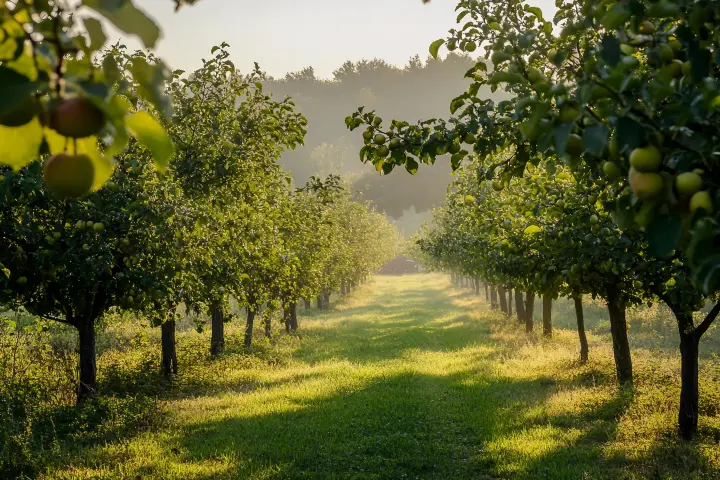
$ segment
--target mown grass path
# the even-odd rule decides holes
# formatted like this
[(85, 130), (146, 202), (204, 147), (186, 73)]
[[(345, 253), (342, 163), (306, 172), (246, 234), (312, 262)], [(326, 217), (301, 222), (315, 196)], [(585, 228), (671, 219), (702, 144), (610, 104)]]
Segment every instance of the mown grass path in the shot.
[[(163, 401), (167, 421), (133, 437), (83, 450), (75, 459), (49, 473), (46, 478), (130, 478), (177, 479), (344, 478), (391, 479), (405, 478), (460, 479), (520, 478), (577, 479), (596, 478), (720, 478), (720, 448), (713, 439), (718, 429), (718, 412), (706, 407), (701, 442), (679, 446), (672, 437), (674, 391), (673, 365), (661, 367), (649, 352), (637, 350), (638, 384), (636, 392), (621, 392), (614, 386), (610, 351), (605, 337), (591, 335), (591, 365), (578, 366), (573, 331), (558, 329), (552, 342), (524, 337), (519, 328), (488, 309), (483, 300), (468, 292), (451, 289), (444, 275), (415, 275), (402, 277), (379, 277), (325, 314), (313, 311), (302, 317), (299, 338), (282, 338), (276, 346), (260, 347), (260, 355), (250, 356), (232, 348), (220, 362), (200, 358), (186, 369), (188, 389)], [(240, 332), (239, 324), (230, 329), (229, 345)], [(718, 393), (716, 382), (706, 396)], [(192, 382), (201, 372), (204, 380)]]

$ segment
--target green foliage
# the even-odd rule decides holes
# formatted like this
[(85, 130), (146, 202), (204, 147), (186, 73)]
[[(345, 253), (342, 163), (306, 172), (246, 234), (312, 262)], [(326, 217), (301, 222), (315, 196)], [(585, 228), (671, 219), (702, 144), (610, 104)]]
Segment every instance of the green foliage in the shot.
[[(381, 166), (386, 173), (399, 165), (431, 164), (453, 142), (464, 139), (469, 132), (478, 138), (468, 147), (480, 158), (488, 179), (503, 175), (522, 176), (527, 165), (536, 165), (545, 158), (563, 162), (573, 170), (585, 163), (601, 185), (603, 162), (612, 160), (618, 163), (621, 181), (613, 202), (625, 224), (633, 223), (646, 228), (654, 218), (666, 218), (653, 225), (656, 232), (664, 221), (667, 227), (665, 240), (673, 245), (654, 245), (657, 252), (679, 248), (686, 254), (695, 279), (706, 294), (713, 293), (720, 284), (714, 247), (708, 248), (720, 234), (715, 216), (717, 164), (713, 152), (717, 150), (716, 127), (718, 85), (713, 76), (718, 66), (711, 52), (717, 50), (716, 22), (701, 20), (713, 18), (717, 7), (695, 2), (637, 2), (612, 4), (590, 0), (579, 3), (560, 2), (552, 23), (523, 0), (483, 2), (460, 1), (460, 15), (473, 17), (460, 28), (452, 30), (445, 44), (469, 51), (471, 46), (482, 45), (486, 56), (465, 74), (472, 86), (450, 104), (456, 116), (447, 121), (432, 119), (413, 125), (396, 120), (384, 128), (373, 112), (359, 110), (345, 121), (351, 130), (366, 124), (369, 134), (381, 133), (400, 140), (405, 147), (389, 155), (373, 144), (363, 150), (363, 160)], [(633, 150), (650, 146), (659, 150), (659, 163), (641, 175), (634, 175), (627, 160)], [(702, 170), (702, 190), (691, 197), (680, 193), (675, 186), (676, 176), (697, 169)], [(503, 88), (511, 97), (498, 103), (475, 94), (481, 87)], [(497, 151), (511, 149), (516, 155), (502, 163), (493, 163)], [(677, 221), (668, 222), (667, 215), (682, 217), (682, 234), (677, 234)], [(583, 141), (568, 149), (575, 134)], [(653, 244), (660, 236), (651, 235), (648, 240)], [(457, 168), (461, 158), (451, 164)]]

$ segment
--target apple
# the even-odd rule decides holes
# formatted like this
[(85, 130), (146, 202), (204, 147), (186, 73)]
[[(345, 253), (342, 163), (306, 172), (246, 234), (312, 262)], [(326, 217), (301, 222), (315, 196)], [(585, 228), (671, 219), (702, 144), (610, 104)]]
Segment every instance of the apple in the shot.
[(639, 29), (639, 33), (645, 34), (647, 35), (651, 35), (655, 32), (656, 28), (654, 24), (648, 20), (644, 20), (640, 25)]
[(697, 174), (693, 172), (683, 172), (678, 175), (675, 180), (676, 188), (679, 194), (689, 196), (693, 195), (701, 189), (702, 185), (702, 178)]
[(603, 163), (603, 171), (608, 178), (615, 179), (621, 176), (621, 171), (619, 166), (614, 162), (608, 162)]
[(384, 145), (381, 145), (377, 150), (377, 154), (381, 157), (386, 157), (388, 156), (390, 152), (388, 146)]
[(662, 160), (661, 154), (657, 148), (652, 146), (641, 148), (635, 148), (630, 155), (630, 163), (633, 168), (639, 172), (657, 172), (661, 166)]
[(86, 155), (83, 154), (73, 155), (65, 153), (60, 153), (49, 158), (44, 167), (44, 179), (47, 187), (60, 197), (77, 198), (87, 193), (91, 190), (95, 174), (95, 169), (91, 159)]
[(474, 145), (477, 141), (476, 137), (473, 133), (469, 133), (467, 134), (466, 134), (463, 140), (464, 140), (464, 143)]
[(570, 155), (575, 157), (580, 155), (584, 150), (582, 138), (576, 134), (569, 135), (566, 147), (566, 152)]
[(674, 52), (671, 47), (667, 44), (663, 43), (657, 47), (658, 55), (660, 59), (663, 63), (668, 63), (672, 61), (674, 57)]
[(690, 210), (693, 214), (697, 211), (701, 209), (705, 210), (706, 213), (711, 214), (713, 211), (713, 203), (709, 191), (698, 191), (691, 197), (690, 204)]
[(74, 96), (63, 99), (57, 104), (51, 107), (49, 125), (49, 127), (57, 132), (62, 136), (74, 138), (82, 138), (94, 135), (100, 131), (105, 123), (105, 115), (101, 109), (88, 99), (78, 96)]
[(493, 191), (494, 190), (498, 192), (502, 191), (504, 188), (504, 186), (502, 182), (498, 181), (493, 181), (492, 184)]
[(104, 229), (104, 224), (100, 222), (96, 222), (93, 226), (93, 230), (96, 232), (102, 232)]
[(374, 143), (378, 145), (382, 145), (386, 143), (387, 139), (385, 135), (383, 134), (376, 134), (373, 139)]
[(471, 41), (465, 44), (464, 49), (466, 52), (471, 53), (475, 51), (477, 47), (477, 45), (475, 42)]
[(573, 122), (578, 117), (579, 113), (578, 109), (571, 105), (566, 104), (561, 107), (560, 111), (559, 118), (562, 123), (566, 123)]
[(637, 171), (633, 167), (629, 175), (629, 180), (631, 189), (637, 198), (641, 200), (648, 200), (660, 194), (663, 188), (663, 180), (662, 176), (656, 173), (650, 173)]

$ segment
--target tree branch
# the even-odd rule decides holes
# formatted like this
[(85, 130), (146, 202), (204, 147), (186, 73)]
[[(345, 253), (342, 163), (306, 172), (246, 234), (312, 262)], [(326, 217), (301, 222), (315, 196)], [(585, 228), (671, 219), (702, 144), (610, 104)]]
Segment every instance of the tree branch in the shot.
[(701, 324), (695, 329), (694, 333), (698, 339), (705, 334), (711, 325), (720, 313), (720, 303), (719, 301), (707, 315)]

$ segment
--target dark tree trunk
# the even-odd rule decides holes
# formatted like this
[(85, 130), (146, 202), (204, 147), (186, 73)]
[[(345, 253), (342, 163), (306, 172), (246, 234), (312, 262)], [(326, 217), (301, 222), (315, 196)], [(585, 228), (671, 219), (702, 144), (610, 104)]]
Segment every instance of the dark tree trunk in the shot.
[(340, 288), (340, 294), (343, 296), (347, 295), (346, 294), (345, 282), (342, 282)]
[[(681, 337), (680, 347), (681, 355), (681, 388), (678, 423), (680, 436), (685, 440), (691, 440), (697, 432), (698, 424), (699, 394), (698, 362), (699, 356), (699, 338), (692, 330), (688, 333), (683, 333), (681, 329), (680, 337)], [(692, 314), (690, 314), (690, 322), (692, 325)]]
[(244, 344), (245, 348), (251, 347), (253, 334), (254, 321), (256, 314), (254, 307), (248, 307), (247, 311), (246, 326), (244, 338)]
[(77, 392), (77, 403), (80, 404), (96, 394), (97, 390), (97, 377), (96, 354), (94, 320), (76, 324), (79, 336), (79, 382)]
[(295, 302), (291, 302), (293, 303), (290, 303), (290, 330), (293, 331), (298, 331), (297, 305)]
[(354, 282), (348, 282), (346, 286), (345, 294), (348, 295), (350, 295), (354, 287)]
[(476, 295), (480, 296), (480, 292), (481, 282), (479, 277), (475, 277), (475, 291)]
[(490, 301), (489, 291), (489, 287), (488, 287), (487, 283), (484, 283), (485, 296), (485, 300), (488, 301)]
[(285, 304), (283, 304), (283, 322), (285, 326), (286, 332), (289, 333), (291, 329), (290, 324), (290, 314), (289, 307)]
[(331, 294), (330, 292), (325, 292), (323, 302), (323, 308), (326, 309), (328, 308), (330, 304), (330, 300)]
[(491, 309), (493, 310), (497, 310), (499, 306), (498, 301), (496, 287), (493, 285), (490, 286), (490, 291)]
[(176, 324), (175, 320), (165, 321), (161, 326), (161, 337), (162, 359), (162, 373), (167, 377), (178, 374), (178, 370), (176, 348)]
[(508, 306), (508, 318), (512, 317), (513, 313), (513, 292), (512, 288), (507, 290), (508, 296), (507, 304)]
[(525, 321), (525, 312), (523, 294), (520, 290), (516, 289), (515, 294), (515, 299), (516, 313), (518, 321), (522, 325)]
[(502, 312), (504, 312), (507, 316), (508, 312), (507, 298), (506, 296), (504, 287), (499, 285), (497, 288), (498, 292), (500, 308)]
[(322, 293), (317, 297), (316, 306), (318, 310), (322, 310), (323, 308), (323, 295)]
[(625, 305), (617, 292), (611, 290), (608, 294), (608, 306), (613, 344), (614, 357), (616, 366), (616, 371), (618, 382), (622, 385), (631, 384), (633, 380), (631, 355), (627, 333), (626, 312)]
[(218, 307), (212, 307), (211, 312), (211, 347), (210, 351), (212, 356), (217, 356), (221, 354), (224, 348), (224, 316), (222, 310)]
[(543, 296), (543, 335), (548, 338), (552, 337), (552, 295), (547, 294)]
[(264, 331), (265, 335), (267, 339), (271, 339), (272, 335), (272, 319), (273, 315), (271, 310), (270, 309), (266, 309), (265, 315), (263, 319)]
[(309, 299), (303, 299), (304, 303), (304, 308), (306, 309), (310, 309), (311, 307), (311, 303)]
[(534, 309), (535, 293), (527, 293), (525, 305), (525, 329), (526, 333), (532, 333), (534, 326)]
[(580, 362), (585, 364), (588, 360), (589, 354), (589, 349), (585, 331), (584, 318), (582, 299), (580, 295), (575, 295), (573, 298), (575, 306), (575, 309), (580, 346)]

